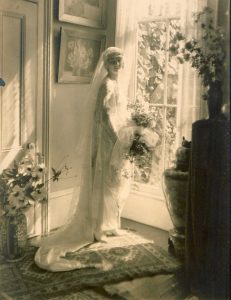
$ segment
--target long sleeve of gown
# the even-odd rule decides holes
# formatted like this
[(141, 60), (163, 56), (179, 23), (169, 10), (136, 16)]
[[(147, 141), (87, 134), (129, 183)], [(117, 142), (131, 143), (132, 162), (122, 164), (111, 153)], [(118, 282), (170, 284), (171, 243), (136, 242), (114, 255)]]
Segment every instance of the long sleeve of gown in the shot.
[(107, 123), (112, 131), (115, 135), (117, 137), (119, 126), (117, 116), (116, 100), (114, 95), (113, 95), (112, 91), (108, 90), (107, 85), (104, 85), (102, 89), (102, 94), (103, 104), (102, 102), (103, 108), (103, 116), (104, 120), (103, 121)]

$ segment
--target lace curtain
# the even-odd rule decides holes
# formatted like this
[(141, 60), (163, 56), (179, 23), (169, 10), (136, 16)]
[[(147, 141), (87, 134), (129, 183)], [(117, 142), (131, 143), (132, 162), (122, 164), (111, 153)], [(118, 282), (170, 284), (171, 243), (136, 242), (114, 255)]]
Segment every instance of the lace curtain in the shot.
[(124, 83), (124, 87), (125, 93), (127, 90), (129, 97), (134, 97), (134, 91), (133, 91), (135, 79), (135, 66), (136, 60), (135, 62), (136, 48), (136, 19), (137, 21), (136, 12), (137, 4), (138, 0), (117, 0), (116, 26), (115, 45), (123, 49), (124, 51), (124, 60), (125, 62), (123, 71), (125, 76), (122, 78), (125, 78)]
[[(131, 102), (135, 97), (136, 67), (136, 55), (137, 43), (136, 38), (137, 24), (138, 20), (168, 18), (179, 18), (181, 23), (182, 29), (188, 38), (200, 34), (193, 21), (192, 14), (203, 9), (207, 4), (208, 6), (207, 0), (117, 0), (117, 7), (116, 32), (116, 38), (115, 45), (124, 49), (125, 55), (125, 66), (126, 78), (125, 87), (129, 82), (128, 91)], [(179, 107), (180, 111), (178, 119), (177, 129), (179, 137), (185, 136), (187, 139), (191, 139), (191, 124), (196, 120), (206, 115), (206, 110), (201, 95), (202, 94), (200, 82), (195, 70), (192, 69), (189, 64), (186, 63), (182, 68), (180, 81), (181, 89)], [(213, 5), (216, 11), (216, 5), (214, 0)]]

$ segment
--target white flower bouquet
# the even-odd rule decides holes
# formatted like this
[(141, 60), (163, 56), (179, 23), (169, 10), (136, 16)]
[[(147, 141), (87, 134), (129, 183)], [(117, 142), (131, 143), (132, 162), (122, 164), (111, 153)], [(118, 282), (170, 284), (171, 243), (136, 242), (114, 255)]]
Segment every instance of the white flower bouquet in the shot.
[(149, 104), (145, 102), (141, 103), (137, 102), (129, 106), (129, 108), (131, 112), (131, 118), (136, 128), (133, 141), (129, 152), (129, 156), (132, 158), (142, 155), (146, 155), (147, 153), (152, 151), (155, 146), (157, 142), (159, 137), (158, 136), (153, 130), (153, 114), (151, 110), (150, 109)]
[(153, 126), (154, 118), (153, 113), (149, 106), (149, 103), (144, 102), (140, 103), (141, 102), (136, 102), (128, 107), (131, 112), (131, 118), (136, 130), (134, 131), (134, 135), (127, 157), (130, 161), (134, 162), (141, 172), (141, 176), (145, 178), (148, 172), (148, 166), (150, 163), (152, 155), (152, 152), (159, 139), (158, 134), (153, 130)]
[[(35, 153), (33, 144), (28, 144), (26, 152), (23, 158), (18, 162), (15, 161), (13, 167), (5, 169), (0, 175), (0, 215), (9, 215), (13, 216), (28, 209), (33, 203), (37, 202), (41, 202), (47, 199), (47, 192), (45, 178), (46, 170), (42, 155), (39, 153)], [(62, 173), (62, 169), (58, 171), (52, 168), (53, 175), (51, 179), (54, 181), (58, 181), (59, 177)], [(68, 169), (65, 165), (65, 169), (68, 170)]]
[(28, 147), (26, 154), (19, 162), (14, 162), (14, 167), (5, 169), (0, 175), (0, 201), (2, 214), (13, 215), (30, 207), (33, 202), (38, 201), (42, 201), (46, 199), (46, 190), (44, 184), (44, 176), (46, 171), (41, 154), (37, 153), (36, 155), (33, 155), (31, 149)]

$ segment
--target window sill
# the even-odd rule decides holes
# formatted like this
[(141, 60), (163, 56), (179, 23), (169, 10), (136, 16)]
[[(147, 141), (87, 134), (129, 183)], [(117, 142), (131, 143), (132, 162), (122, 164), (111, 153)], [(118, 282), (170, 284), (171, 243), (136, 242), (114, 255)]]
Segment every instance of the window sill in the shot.
[(135, 194), (141, 196), (145, 198), (151, 198), (156, 201), (165, 201), (164, 195), (162, 189), (159, 187), (155, 187), (151, 185), (133, 182), (132, 184), (131, 193), (131, 194)]
[(135, 187), (133, 183), (131, 192), (127, 200), (126, 200), (124, 208), (122, 212), (122, 217), (141, 223), (148, 225), (165, 230), (169, 230), (173, 227), (163, 194), (162, 190), (160, 188), (156, 188), (156, 189), (152, 186), (145, 184), (136, 184), (135, 182)]

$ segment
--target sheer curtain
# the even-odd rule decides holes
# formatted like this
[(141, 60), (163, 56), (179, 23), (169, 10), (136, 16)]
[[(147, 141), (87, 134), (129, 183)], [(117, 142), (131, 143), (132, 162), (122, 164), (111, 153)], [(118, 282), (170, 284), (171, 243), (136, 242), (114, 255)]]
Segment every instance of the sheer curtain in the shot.
[(137, 4), (138, 0), (117, 0), (116, 28), (115, 41), (115, 45), (120, 48), (124, 50), (124, 60), (125, 62), (123, 71), (125, 76), (124, 77), (125, 79), (123, 83), (125, 91), (130, 97), (134, 97), (134, 93), (135, 71), (135, 67), (136, 59), (135, 61), (136, 53), (136, 22), (137, 18), (136, 13)]
[[(175, 17), (180, 19), (183, 32), (185, 33), (187, 37), (196, 37), (199, 33), (193, 21), (192, 14), (203, 9), (204, 6), (208, 5), (208, 0), (117, 0), (116, 36), (115, 42), (116, 46), (124, 49), (125, 59), (125, 66), (126, 78), (125, 87), (128, 82), (129, 84), (129, 95), (132, 101), (135, 97), (136, 69), (136, 55), (137, 43), (136, 38), (137, 26), (137, 22), (142, 19), (175, 18)], [(206, 116), (206, 110), (201, 95), (202, 94), (200, 82), (195, 70), (192, 69), (189, 64), (186, 63), (182, 68), (181, 73), (180, 84), (181, 86), (179, 98), (179, 108), (180, 112), (178, 116), (177, 128), (179, 139), (184, 135), (187, 139), (191, 139), (191, 124), (196, 120), (202, 117)], [(215, 3), (213, 8), (217, 9)]]
[[(180, 114), (179, 131), (181, 136), (185, 136), (187, 139), (191, 140), (192, 123), (198, 119), (205, 117), (207, 113), (204, 103), (202, 99), (202, 89), (201, 84), (196, 71), (191, 67), (189, 63), (185, 63), (182, 69), (182, 89), (180, 110)], [(200, 35), (200, 31), (195, 24), (193, 20), (193, 14), (202, 10), (207, 4), (207, 0), (187, 0), (182, 8), (181, 13), (182, 28), (187, 38), (197, 37)]]

